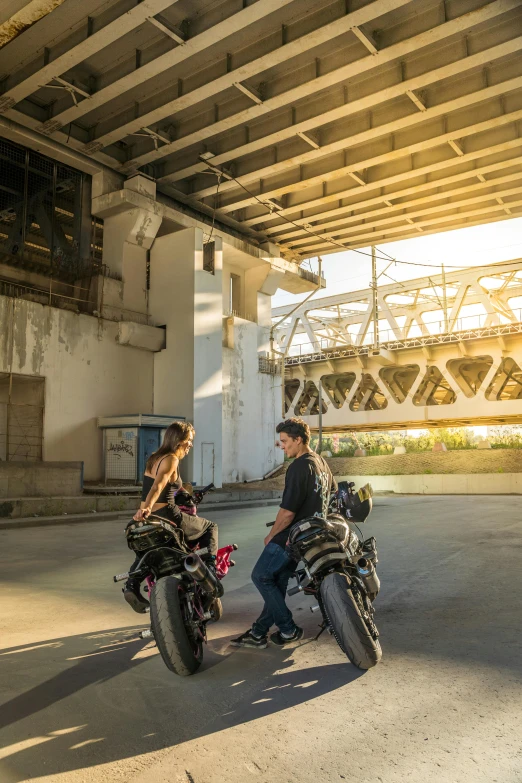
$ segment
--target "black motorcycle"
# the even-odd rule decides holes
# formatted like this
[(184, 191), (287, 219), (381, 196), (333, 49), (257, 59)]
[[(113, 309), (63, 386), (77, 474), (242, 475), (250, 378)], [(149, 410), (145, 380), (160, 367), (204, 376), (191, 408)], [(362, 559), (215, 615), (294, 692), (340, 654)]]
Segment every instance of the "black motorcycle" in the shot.
[[(158, 514), (152, 514), (141, 522), (130, 521), (125, 530), (128, 547), (141, 557), (134, 571), (113, 576), (114, 583), (132, 578), (144, 583), (144, 589), (148, 594), (150, 605), (151, 628), (140, 633), (141, 638), (154, 638), (167, 669), (179, 675), (184, 676), (194, 674), (202, 663), (207, 623), (221, 619), (222, 609), (220, 598), (223, 594), (222, 580), (234, 562), (230, 557), (237, 545), (228, 545), (218, 550), (214, 567), (209, 567), (203, 560), (206, 550), (191, 547), (180, 528)], [(185, 513), (194, 513), (206, 493), (214, 489), (215, 485), (211, 484), (191, 494), (183, 491), (177, 493), (176, 502)]]
[(366, 520), (372, 509), (372, 487), (368, 484), (355, 493), (353, 482), (340, 482), (336, 493), (331, 494), (328, 518), (312, 517), (301, 521), (291, 528), (288, 544), (295, 560), (305, 565), (294, 573), (299, 584), (288, 591), (289, 596), (302, 592), (315, 598), (318, 604), (310, 609), (321, 612), (323, 620), (319, 635), (326, 629), (334, 636), (339, 646), (353, 664), (361, 669), (366, 670), (376, 665), (382, 657), (379, 635), (374, 619), (373, 603), (379, 592), (380, 584), (375, 568), (378, 561), (375, 537), (364, 540), (362, 534), (351, 529)]

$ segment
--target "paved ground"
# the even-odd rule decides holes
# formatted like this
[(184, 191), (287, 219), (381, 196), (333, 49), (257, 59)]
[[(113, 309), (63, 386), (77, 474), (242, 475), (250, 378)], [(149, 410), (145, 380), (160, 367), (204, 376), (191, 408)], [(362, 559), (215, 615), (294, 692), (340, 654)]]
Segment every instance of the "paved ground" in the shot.
[(136, 638), (141, 619), (128, 610), (110, 576), (125, 569), (130, 559), (124, 547), (121, 523), (111, 522), (0, 532), (2, 594), (0, 669), (0, 782), (11, 783), (33, 779), (56, 782), (195, 783), (331, 783), (344, 780), (360, 783), (434, 783), (515, 783), (522, 780), (520, 605), (522, 538), (518, 497), (416, 498), (380, 498), (366, 529), (378, 538), (382, 586), (377, 615), (384, 655), (381, 665), (363, 675), (346, 661), (330, 637), (310, 642), (318, 619), (308, 611), (308, 598), (291, 599), (297, 618), (306, 628), (306, 638), (291, 650), (234, 651), (227, 645), (231, 634), (244, 630), (260, 605), (248, 577), (273, 509), (214, 513), (221, 526), (222, 542), (238, 542), (237, 565), (228, 579), (224, 620), (212, 627), (204, 668), (193, 678), (179, 679), (167, 671), (153, 646)]

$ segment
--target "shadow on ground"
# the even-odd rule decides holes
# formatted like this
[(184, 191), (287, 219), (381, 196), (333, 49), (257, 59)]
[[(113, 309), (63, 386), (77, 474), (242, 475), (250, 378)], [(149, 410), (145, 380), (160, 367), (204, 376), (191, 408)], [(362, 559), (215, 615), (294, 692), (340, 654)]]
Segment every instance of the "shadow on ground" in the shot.
[(36, 645), (0, 650), (3, 668), (8, 661), (14, 674), (49, 672), (47, 679), (32, 686), (33, 676), (25, 680), (26, 690), (3, 704), (0, 715), (0, 729), (3, 739), (0, 754), (0, 778), (3, 783), (14, 783), (39, 776), (61, 773), (149, 753), (287, 709), (346, 685), (363, 674), (346, 662), (293, 670), (292, 651), (269, 647), (266, 651), (231, 650), (227, 636), (209, 641), (204, 664), (195, 677), (179, 678), (166, 670), (154, 646), (138, 637), (140, 626), (54, 639)]

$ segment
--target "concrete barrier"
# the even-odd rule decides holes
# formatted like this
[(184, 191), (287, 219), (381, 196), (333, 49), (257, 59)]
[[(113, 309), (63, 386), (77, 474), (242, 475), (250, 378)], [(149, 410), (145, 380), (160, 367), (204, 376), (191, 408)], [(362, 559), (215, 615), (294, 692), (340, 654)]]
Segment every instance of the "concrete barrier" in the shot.
[(354, 475), (336, 476), (337, 481), (347, 480), (355, 482), (357, 488), (369, 482), (375, 491), (400, 494), (442, 494), (459, 495), (522, 494), (522, 473), (484, 473), (474, 474), (390, 475), (383, 476), (373, 475)]
[(32, 462), (0, 461), (0, 499), (15, 498), (81, 496), (82, 488), (83, 462)]
[[(61, 515), (97, 513), (127, 512), (133, 512), (139, 507), (140, 499), (135, 496), (121, 495), (108, 495), (102, 496), (85, 495), (77, 497), (72, 496), (50, 497), (0, 498), (0, 518), (13, 519), (31, 517), (52, 517)], [(263, 490), (249, 490), (247, 491), (221, 492), (210, 493), (204, 500), (200, 507), (202, 516), (205, 516), (206, 508), (216, 508), (221, 504), (225, 506), (231, 504), (260, 502), (263, 506), (268, 501), (277, 501), (282, 495), (281, 491)]]

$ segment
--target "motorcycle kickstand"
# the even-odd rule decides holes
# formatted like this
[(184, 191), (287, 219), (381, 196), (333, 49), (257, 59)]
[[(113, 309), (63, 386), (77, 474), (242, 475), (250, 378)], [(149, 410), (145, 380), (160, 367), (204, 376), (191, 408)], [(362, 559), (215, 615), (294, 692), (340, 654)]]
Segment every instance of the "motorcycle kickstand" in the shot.
[(313, 636), (313, 641), (317, 641), (323, 633), (327, 628), (328, 626), (326, 622), (324, 622), (319, 626), (320, 630), (314, 638)]

